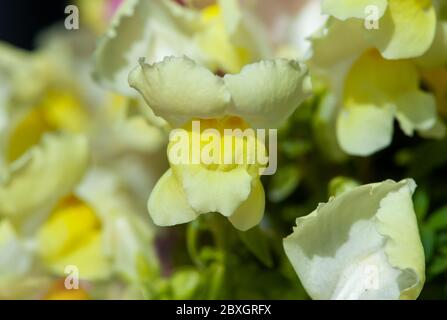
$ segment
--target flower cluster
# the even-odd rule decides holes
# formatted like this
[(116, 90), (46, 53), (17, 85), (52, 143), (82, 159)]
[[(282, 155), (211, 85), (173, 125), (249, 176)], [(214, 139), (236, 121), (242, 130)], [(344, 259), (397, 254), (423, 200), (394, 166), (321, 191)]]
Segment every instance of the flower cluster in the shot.
[(76, 32), (55, 27), (42, 33), (35, 51), (29, 52), (0, 41), (0, 298), (93, 299), (99, 298), (170, 299), (260, 298), (365, 299), (417, 299), (421, 293), (431, 298), (434, 287), (446, 284), (436, 278), (447, 270), (447, 223), (445, 172), (447, 100), (447, 6), (444, 0), (302, 0), (298, 1), (186, 0), (77, 0), (83, 26)]

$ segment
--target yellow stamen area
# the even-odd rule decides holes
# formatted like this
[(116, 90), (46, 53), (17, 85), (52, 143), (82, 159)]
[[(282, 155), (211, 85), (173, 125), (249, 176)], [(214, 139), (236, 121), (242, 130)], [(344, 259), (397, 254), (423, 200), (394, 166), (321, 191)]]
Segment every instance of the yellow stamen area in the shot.
[(50, 263), (70, 254), (97, 237), (101, 230), (101, 226), (100, 222), (92, 208), (75, 196), (68, 196), (59, 203), (54, 210), (48, 220), (41, 228), (38, 233), (40, 252), (44, 260)]
[(221, 14), (221, 10), (219, 5), (218, 4), (215, 4), (208, 6), (201, 10), (201, 17), (204, 23), (210, 23), (214, 21), (219, 18)]
[(31, 147), (37, 144), (40, 140), (43, 134), (51, 131), (62, 130), (70, 132), (80, 132), (84, 128), (86, 121), (86, 114), (81, 103), (73, 93), (65, 91), (55, 90), (48, 90), (41, 100), (36, 106), (31, 108), (16, 125), (10, 134), (6, 155), (7, 161), (12, 162), (17, 159), (22, 155)]
[[(257, 176), (258, 170), (261, 166), (258, 162), (258, 156), (266, 157), (267, 153), (264, 142), (259, 140), (256, 130), (252, 129), (244, 120), (238, 117), (231, 116), (220, 119), (195, 119), (188, 123), (183, 128), (188, 135), (188, 139), (180, 141), (176, 140), (170, 142), (168, 148), (168, 152), (177, 155), (177, 149), (188, 154), (189, 163), (194, 164), (194, 156), (199, 161), (202, 166), (209, 170), (224, 171), (229, 171), (241, 166), (246, 167), (249, 172)], [(210, 159), (204, 163), (204, 158)], [(198, 123), (201, 127), (198, 131)], [(195, 147), (196, 143), (200, 151)]]
[(387, 60), (382, 57), (378, 51), (374, 49), (366, 52), (355, 62), (347, 76), (345, 81), (344, 96), (344, 106), (348, 107), (362, 105), (369, 105), (384, 106), (394, 101), (402, 94), (417, 90), (419, 83), (419, 76), (416, 66), (409, 60)]

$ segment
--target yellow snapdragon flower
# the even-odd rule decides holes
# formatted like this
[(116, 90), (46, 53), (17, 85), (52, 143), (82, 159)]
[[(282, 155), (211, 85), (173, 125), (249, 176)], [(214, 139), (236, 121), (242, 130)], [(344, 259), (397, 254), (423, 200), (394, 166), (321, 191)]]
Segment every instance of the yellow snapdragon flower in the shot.
[[(415, 132), (424, 137), (431, 138), (442, 138), (445, 134), (445, 124), (437, 113), (440, 109), (438, 93), (425, 91), (420, 88), (425, 78), (421, 66), (429, 66), (442, 64), (445, 57), (444, 23), (439, 16), (439, 2), (429, 0), (417, 0), (337, 1), (325, 0), (322, 4), (323, 12), (330, 15), (326, 25), (312, 37), (312, 52), (309, 62), (310, 71), (315, 79), (321, 82), (334, 102), (335, 126), (337, 140), (342, 150), (351, 155), (368, 156), (388, 146), (392, 141), (395, 118), (407, 136), (413, 136)], [(372, 6), (378, 10), (377, 20), (378, 28), (367, 28), (364, 21), (369, 19), (367, 9)]]
[[(306, 73), (297, 62), (283, 59), (263, 61), (245, 66), (239, 74), (227, 74), (222, 78), (186, 57), (181, 58), (167, 57), (162, 62), (149, 65), (140, 60), (140, 65), (129, 74), (129, 82), (144, 98), (155, 114), (165, 119), (175, 128), (183, 127), (192, 140), (195, 133), (191, 128), (193, 120), (200, 121), (201, 129), (214, 128), (213, 140), (222, 137), (221, 133), (224, 129), (269, 128), (279, 125), (294, 111), (307, 95), (306, 86)], [(264, 191), (259, 179), (258, 163), (251, 165), (245, 160), (238, 165), (218, 163), (209, 165), (201, 161), (197, 163), (175, 164), (168, 155), (171, 167), (157, 183), (148, 201), (149, 212), (156, 224), (165, 226), (188, 222), (205, 213), (218, 212), (229, 218), (235, 227), (242, 230), (247, 230), (260, 222), (264, 211)], [(251, 156), (241, 151), (233, 156), (246, 159)], [(255, 139), (254, 143), (260, 149), (266, 149), (262, 142)], [(168, 151), (174, 146), (171, 141)], [(220, 159), (227, 155), (223, 154)]]
[(138, 213), (122, 190), (122, 184), (116, 175), (101, 169), (91, 169), (81, 183), (66, 197), (62, 198), (52, 210), (48, 218), (39, 228), (37, 232), (37, 253), (42, 263), (54, 274), (60, 276), (66, 276), (65, 270), (66, 266), (74, 266), (78, 269), (80, 279), (93, 280), (105, 280), (115, 273), (131, 283), (139, 280), (138, 262), (144, 261), (152, 268), (157, 268), (157, 261), (152, 246), (153, 232), (149, 225), (141, 221)]

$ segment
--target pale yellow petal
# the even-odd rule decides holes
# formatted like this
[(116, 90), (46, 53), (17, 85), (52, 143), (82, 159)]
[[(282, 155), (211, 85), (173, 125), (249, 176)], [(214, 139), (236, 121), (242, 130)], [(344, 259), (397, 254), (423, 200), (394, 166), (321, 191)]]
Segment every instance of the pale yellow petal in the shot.
[(250, 195), (232, 215), (228, 217), (229, 221), (233, 224), (234, 227), (242, 231), (246, 231), (259, 224), (263, 218), (265, 206), (265, 195), (263, 186), (258, 178), (254, 183)]
[(397, 111), (396, 116), (403, 131), (408, 135), (412, 136), (415, 130), (424, 131), (431, 129), (436, 124), (437, 118), (436, 100), (434, 96), (428, 93), (421, 91), (414, 91), (399, 97), (397, 101)]
[(170, 226), (189, 222), (197, 218), (199, 214), (194, 211), (188, 202), (184, 191), (180, 183), (178, 182), (171, 169), (169, 169), (160, 179), (155, 186), (148, 200), (148, 211), (155, 224), (161, 226)]
[(234, 105), (228, 112), (228, 113), (240, 116), (253, 126), (265, 128), (278, 126), (283, 123), (304, 100), (310, 93), (310, 88), (305, 86), (309, 85), (306, 75), (306, 69), (300, 65), (297, 61), (282, 59), (267, 60), (245, 66), (239, 74), (227, 74), (224, 78), (225, 83), (231, 93)]
[(88, 146), (86, 138), (81, 135), (58, 134), (50, 135), (49, 134), (44, 136), (39, 145), (32, 148), (20, 158), (11, 164), (5, 174), (0, 181), (0, 213), (7, 215), (26, 215), (50, 205), (69, 192), (78, 182), (82, 178), (88, 162)]
[(129, 84), (134, 88), (139, 91), (156, 115), (165, 119), (170, 123), (178, 126), (193, 118), (215, 118), (222, 117), (230, 103), (231, 97), (222, 79), (216, 76), (207, 69), (197, 64), (187, 57), (180, 58), (168, 57), (163, 60), (163, 62), (150, 65), (143, 62), (141, 62), (140, 66), (134, 69), (129, 76)]
[(248, 197), (251, 191), (252, 177), (242, 165), (228, 171), (213, 170), (208, 169), (201, 165), (188, 164), (184, 165), (173, 165), (173, 171), (184, 191), (188, 202), (195, 211), (201, 213), (218, 212), (225, 216), (231, 216), (235, 211)]
[(372, 106), (359, 106), (346, 109), (341, 111), (338, 117), (336, 126), (337, 138), (342, 149), (349, 154), (360, 156), (368, 156), (379, 150), (383, 149), (391, 143), (393, 131), (394, 112), (388, 108), (379, 108)]
[(379, 29), (365, 30), (366, 34), (385, 59), (401, 59), (418, 57), (424, 54), (431, 46), (436, 33), (436, 12), (430, 0), (388, 0), (388, 9), (380, 21)]

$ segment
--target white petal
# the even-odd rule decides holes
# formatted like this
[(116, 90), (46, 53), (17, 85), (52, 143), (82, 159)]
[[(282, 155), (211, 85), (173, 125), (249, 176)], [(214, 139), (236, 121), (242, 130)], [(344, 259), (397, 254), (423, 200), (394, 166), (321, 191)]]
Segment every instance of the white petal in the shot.
[(178, 126), (193, 118), (218, 118), (223, 116), (227, 107), (230, 103), (231, 97), (222, 79), (216, 76), (207, 69), (198, 65), (193, 61), (186, 57), (181, 58), (169, 57), (163, 60), (163, 62), (151, 65), (143, 63), (138, 67), (133, 70), (129, 76), (129, 84), (134, 88), (139, 91), (156, 115), (162, 117), (172, 124)]

